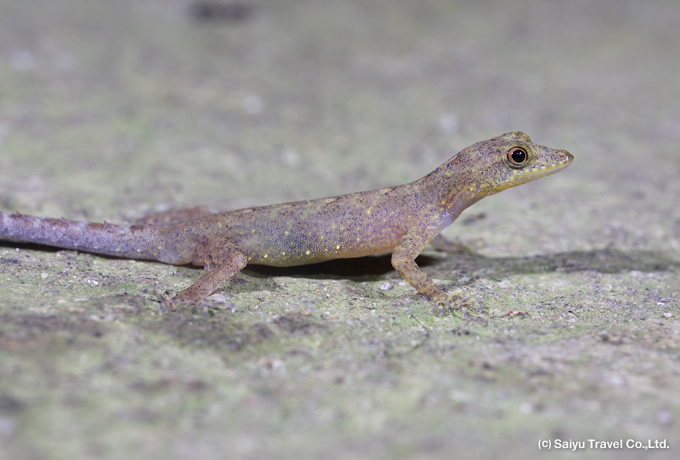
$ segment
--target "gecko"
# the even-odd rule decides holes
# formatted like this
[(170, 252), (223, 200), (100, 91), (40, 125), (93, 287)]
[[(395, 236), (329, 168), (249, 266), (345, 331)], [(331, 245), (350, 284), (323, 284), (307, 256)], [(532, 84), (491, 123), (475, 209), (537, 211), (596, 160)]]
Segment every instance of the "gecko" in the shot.
[(194, 303), (212, 294), (226, 281), (250, 264), (282, 267), (316, 263), (334, 259), (390, 253), (392, 266), (416, 290), (440, 308), (459, 304), (459, 296), (445, 293), (416, 263), (415, 259), (427, 244), (431, 242), (468, 207), (485, 197), (563, 170), (572, 162), (573, 156), (567, 151), (536, 144), (523, 132), (515, 131), (476, 143), (460, 151), (429, 174), (407, 184), (338, 196), (212, 213), (203, 207), (161, 212), (135, 221), (129, 226), (32, 216), (17, 213), (0, 212), (0, 240), (37, 244), (123, 258), (158, 261), (166, 264), (203, 266), (206, 271), (186, 289), (176, 294), (171, 301)]

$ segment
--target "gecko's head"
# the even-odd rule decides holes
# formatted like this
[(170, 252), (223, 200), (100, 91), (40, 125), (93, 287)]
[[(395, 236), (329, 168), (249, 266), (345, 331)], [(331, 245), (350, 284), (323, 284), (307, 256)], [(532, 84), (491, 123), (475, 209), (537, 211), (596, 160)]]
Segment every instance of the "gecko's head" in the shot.
[(568, 166), (573, 159), (572, 155), (565, 150), (553, 149), (533, 143), (528, 135), (522, 132), (515, 131), (473, 145), (460, 152), (461, 159), (478, 180), (468, 181), (475, 190), (471, 190), (481, 196), (486, 196), (560, 171)]

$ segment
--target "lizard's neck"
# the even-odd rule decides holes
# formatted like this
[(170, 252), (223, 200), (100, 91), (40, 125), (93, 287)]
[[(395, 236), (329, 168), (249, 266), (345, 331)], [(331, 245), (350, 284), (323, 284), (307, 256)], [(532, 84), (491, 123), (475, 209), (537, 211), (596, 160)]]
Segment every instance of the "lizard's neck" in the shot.
[(486, 195), (479, 190), (479, 178), (473, 177), (467, 169), (457, 161), (458, 154), (432, 172), (413, 183), (419, 194), (419, 202), (428, 207), (430, 212), (436, 212), (447, 225), (457, 218), (462, 211)]

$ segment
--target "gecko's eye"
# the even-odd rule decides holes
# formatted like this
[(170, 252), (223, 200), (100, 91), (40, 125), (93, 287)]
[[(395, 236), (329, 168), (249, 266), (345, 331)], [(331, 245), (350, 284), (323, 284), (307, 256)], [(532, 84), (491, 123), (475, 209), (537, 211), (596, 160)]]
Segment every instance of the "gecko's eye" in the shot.
[(516, 168), (521, 167), (526, 163), (529, 157), (528, 153), (524, 148), (520, 147), (514, 147), (509, 150), (508, 149), (507, 158), (511, 166)]

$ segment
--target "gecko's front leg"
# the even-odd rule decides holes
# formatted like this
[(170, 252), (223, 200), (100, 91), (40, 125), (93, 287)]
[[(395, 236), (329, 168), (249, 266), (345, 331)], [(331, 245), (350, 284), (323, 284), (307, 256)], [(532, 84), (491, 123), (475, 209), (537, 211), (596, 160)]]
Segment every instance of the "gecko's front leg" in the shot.
[(213, 293), (222, 284), (231, 277), (243, 269), (247, 264), (247, 256), (242, 252), (232, 245), (228, 243), (210, 244), (205, 247), (198, 247), (195, 261), (203, 264), (207, 272), (194, 282), (190, 287), (176, 295), (173, 300), (184, 302), (195, 302), (203, 299)]
[(431, 301), (436, 303), (439, 311), (443, 311), (446, 308), (460, 308), (462, 303), (459, 296), (449, 296), (435, 284), (433, 280), (423, 271), (418, 266), (415, 262), (415, 259), (424, 248), (427, 243), (427, 237), (417, 228), (412, 228), (400, 241), (393, 251), (391, 259), (392, 265), (401, 276), (419, 292)]

